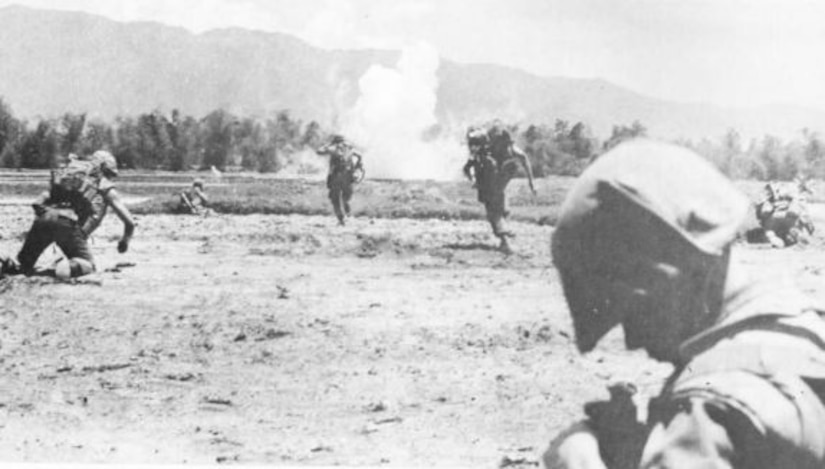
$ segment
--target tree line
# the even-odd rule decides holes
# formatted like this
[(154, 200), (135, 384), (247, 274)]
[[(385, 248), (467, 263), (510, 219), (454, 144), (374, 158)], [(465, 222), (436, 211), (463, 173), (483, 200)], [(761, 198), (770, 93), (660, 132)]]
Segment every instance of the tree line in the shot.
[[(287, 165), (295, 153), (317, 149), (330, 135), (317, 121), (304, 122), (291, 116), (287, 110), (263, 118), (243, 117), (218, 109), (200, 119), (173, 110), (169, 115), (155, 111), (132, 117), (119, 117), (110, 122), (87, 118), (86, 114), (67, 113), (61, 116), (29, 122), (15, 118), (9, 106), (0, 97), (0, 168), (50, 168), (58, 155), (87, 154), (105, 148), (114, 154), (122, 168), (179, 171), (215, 168), (275, 173)], [(697, 151), (734, 179), (789, 180), (797, 176), (825, 178), (825, 143), (818, 133), (805, 129), (794, 139), (785, 140), (769, 135), (744, 142), (737, 130), (731, 129), (722, 136), (695, 141), (682, 139), (674, 142)], [(604, 140), (597, 138), (586, 123), (556, 119), (553, 124), (509, 125), (508, 129), (516, 142), (529, 155), (535, 175), (577, 175), (595, 158), (623, 141), (649, 134), (646, 126), (637, 121), (612, 127), (611, 134)], [(422, 135), (429, 139), (438, 136)]]
[[(737, 130), (729, 129), (725, 134), (715, 138), (704, 138), (699, 140), (677, 139), (673, 143), (692, 149), (712, 162), (724, 173), (733, 179), (742, 180), (779, 180), (788, 181), (797, 177), (825, 179), (825, 142), (820, 134), (804, 128), (796, 137), (786, 140), (770, 135), (745, 141)], [(581, 122), (572, 124), (568, 121), (557, 119), (553, 125), (531, 125), (525, 128), (510, 126), (509, 131), (531, 159), (533, 172), (539, 176), (552, 175), (578, 175), (586, 166), (600, 155), (624, 141), (632, 138), (649, 136), (647, 127), (638, 121), (623, 125), (614, 125), (608, 139), (601, 140), (594, 136), (588, 126)]]
[(111, 151), (122, 168), (179, 171), (199, 169), (236, 167), (245, 171), (276, 172), (286, 164), (292, 154), (320, 146), (327, 136), (317, 122), (306, 123), (292, 117), (288, 111), (282, 111), (265, 118), (239, 117), (224, 110), (215, 110), (199, 120), (173, 109), (169, 115), (156, 111), (133, 117), (118, 117), (111, 123), (87, 118), (86, 114), (67, 113), (57, 118), (42, 119), (32, 123), (16, 119), (6, 104), (0, 98), (0, 168), (50, 168), (58, 155), (77, 154), (89, 154), (100, 149)]

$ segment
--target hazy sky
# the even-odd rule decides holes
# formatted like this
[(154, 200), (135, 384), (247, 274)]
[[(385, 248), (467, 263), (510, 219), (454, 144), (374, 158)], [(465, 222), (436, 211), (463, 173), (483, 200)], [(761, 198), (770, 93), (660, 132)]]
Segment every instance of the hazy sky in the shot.
[(116, 0), (0, 0), (0, 5), (20, 4), (34, 7), (86, 11), (123, 21), (150, 20), (184, 27), (195, 32), (230, 26), (294, 34), (317, 46), (328, 48), (400, 48), (423, 40), (436, 47), (442, 56), (460, 62), (494, 63), (520, 68), (540, 75), (604, 79), (651, 96), (681, 101), (709, 102), (720, 105), (747, 106), (775, 103), (792, 103), (825, 110), (825, 1), (817, 0)]

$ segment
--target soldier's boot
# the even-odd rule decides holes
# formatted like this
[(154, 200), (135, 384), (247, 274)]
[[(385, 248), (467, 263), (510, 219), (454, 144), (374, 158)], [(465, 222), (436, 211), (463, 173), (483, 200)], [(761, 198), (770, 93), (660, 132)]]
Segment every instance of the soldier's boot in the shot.
[(499, 250), (503, 253), (507, 255), (513, 254), (513, 251), (508, 242), (507, 237), (502, 236), (501, 238), (500, 236), (500, 241)]
[(498, 237), (502, 239), (510, 238), (514, 238), (517, 236), (511, 231), (507, 230), (503, 228), (499, 225), (498, 227), (494, 227), (494, 234)]
[(23, 273), (20, 265), (15, 258), (11, 257), (0, 256), (0, 278), (7, 276), (15, 275), (19, 275)]

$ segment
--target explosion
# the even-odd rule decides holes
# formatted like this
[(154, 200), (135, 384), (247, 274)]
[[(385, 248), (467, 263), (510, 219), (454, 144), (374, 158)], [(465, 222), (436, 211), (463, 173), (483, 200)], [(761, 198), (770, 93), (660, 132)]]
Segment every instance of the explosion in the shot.
[(363, 152), (368, 175), (374, 178), (452, 180), (460, 177), (462, 164), (466, 157), (466, 150), (462, 146), (458, 137), (438, 132), (436, 113), (439, 58), (437, 51), (433, 47), (422, 43), (403, 50), (395, 69), (373, 64), (358, 81), (360, 95), (354, 106), (344, 117), (342, 128), (344, 135), (355, 143)]

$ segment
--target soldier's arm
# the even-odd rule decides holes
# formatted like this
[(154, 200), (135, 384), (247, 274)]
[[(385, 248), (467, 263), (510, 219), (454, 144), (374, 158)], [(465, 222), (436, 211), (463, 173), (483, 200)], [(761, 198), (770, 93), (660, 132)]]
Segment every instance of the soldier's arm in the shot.
[(471, 171), (475, 169), (476, 164), (474, 159), (470, 158), (465, 164), (463, 168), (463, 172), (466, 177), (471, 181), (473, 181), (474, 180), (473, 175)]
[(32, 207), (36, 215), (38, 216), (42, 215), (45, 211), (45, 205), (49, 200), (51, 196), (49, 191), (44, 191), (32, 202)]
[(80, 229), (84, 236), (88, 237), (100, 224), (105, 214), (106, 203), (105, 198), (97, 197), (91, 201), (92, 208), (91, 213), (80, 228)]
[(186, 191), (184, 191), (180, 193), (180, 199), (186, 207), (190, 212), (194, 213), (196, 210), (189, 198)]
[(327, 144), (320, 147), (315, 152), (319, 155), (327, 155), (331, 153), (331, 149), (329, 144)]
[(196, 192), (198, 196), (199, 196), (201, 200), (203, 205), (206, 206), (210, 203), (207, 196), (205, 192), (198, 187), (195, 187)]
[(135, 228), (135, 224), (130, 212), (121, 199), (116, 189), (112, 188), (105, 193), (104, 196), (106, 202), (114, 211), (123, 224), (124, 226), (124, 232), (122, 237), (118, 244), (118, 251), (122, 253), (127, 251), (132, 236)]
[(513, 144), (511, 146), (512, 153), (517, 157), (524, 167), (528, 178), (529, 187), (534, 194), (536, 193), (531, 165), (528, 156), (520, 148)]

